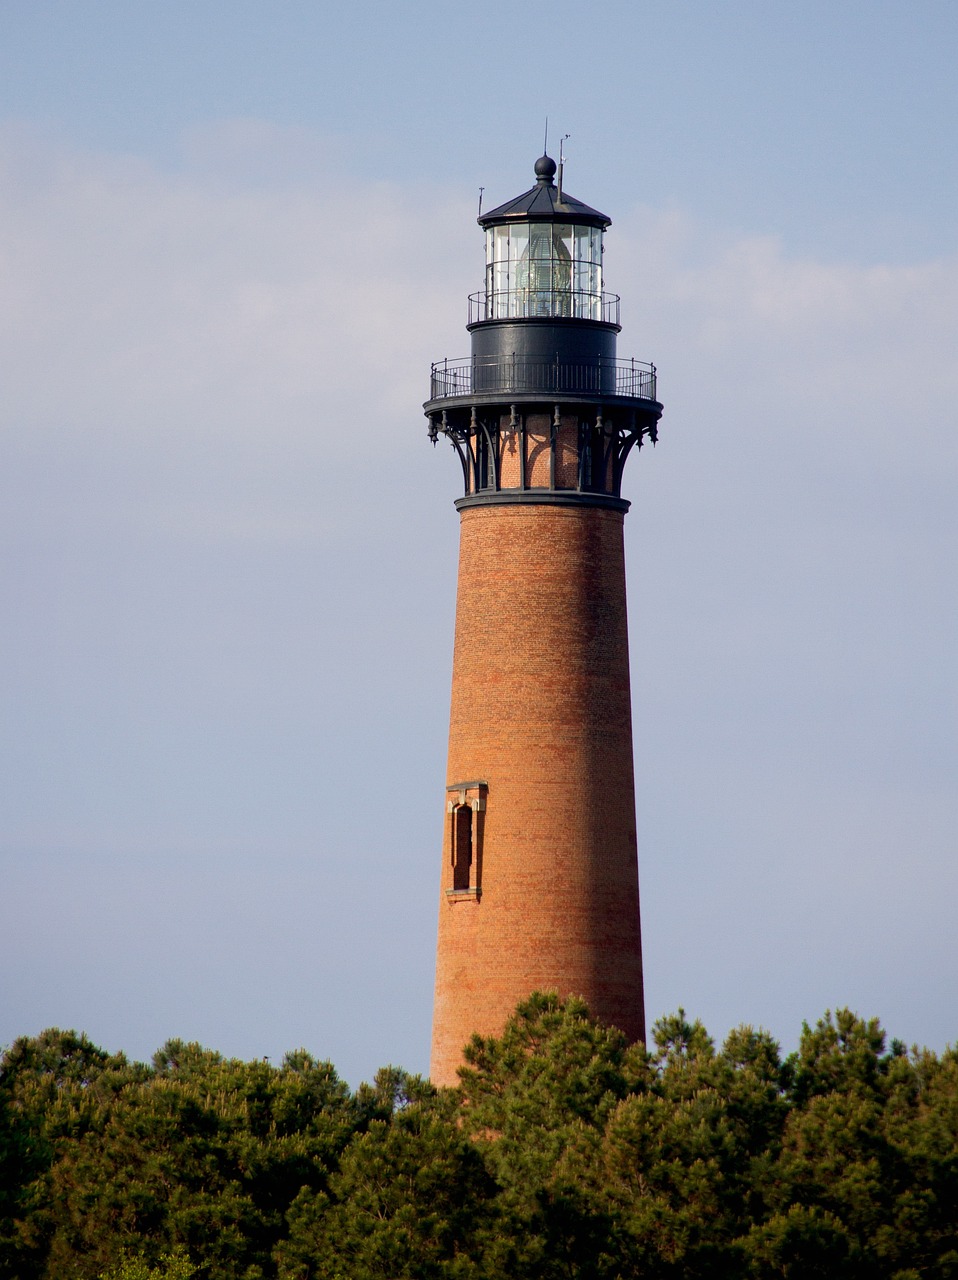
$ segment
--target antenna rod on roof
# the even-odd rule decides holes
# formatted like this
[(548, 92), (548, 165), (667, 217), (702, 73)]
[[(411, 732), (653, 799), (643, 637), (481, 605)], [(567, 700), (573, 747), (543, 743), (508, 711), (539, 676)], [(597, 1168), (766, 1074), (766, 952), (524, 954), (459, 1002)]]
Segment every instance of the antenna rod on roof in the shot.
[(547, 154), (548, 138), (548, 116), (545, 116), (545, 121), (544, 138), (543, 155)]
[(564, 156), (563, 152), (564, 142), (572, 136), (566, 133), (560, 141), (560, 147), (558, 171), (558, 202), (561, 203), (563, 196), (563, 178)]
[(476, 216), (481, 216), (482, 202), (484, 190), (484, 186), (480, 186), (479, 190), (478, 205), (478, 215)]

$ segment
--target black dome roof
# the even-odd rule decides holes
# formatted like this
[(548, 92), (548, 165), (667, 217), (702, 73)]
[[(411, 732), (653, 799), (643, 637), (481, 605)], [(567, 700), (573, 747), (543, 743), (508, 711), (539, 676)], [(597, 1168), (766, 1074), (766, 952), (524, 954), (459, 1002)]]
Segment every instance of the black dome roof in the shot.
[(564, 191), (560, 194), (553, 181), (557, 167), (555, 161), (547, 155), (543, 155), (535, 163), (536, 185), (528, 191), (482, 215), (478, 219), (480, 226), (487, 227), (522, 220), (546, 221), (582, 224), (606, 228), (612, 223), (608, 216), (570, 196)]

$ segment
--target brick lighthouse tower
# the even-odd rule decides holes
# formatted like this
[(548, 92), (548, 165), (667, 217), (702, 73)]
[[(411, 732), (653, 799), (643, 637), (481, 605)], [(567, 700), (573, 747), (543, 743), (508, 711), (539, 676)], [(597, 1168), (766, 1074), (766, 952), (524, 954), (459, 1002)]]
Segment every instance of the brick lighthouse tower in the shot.
[(486, 287), (469, 299), (470, 358), (434, 364), (426, 413), (433, 442), (442, 434), (454, 445), (462, 465), (461, 534), (441, 881), (431, 1074), (434, 1083), (454, 1084), (463, 1046), (473, 1033), (498, 1034), (517, 1003), (535, 989), (584, 996), (594, 1014), (636, 1039), (645, 1038), (623, 537), (627, 501), (620, 494), (624, 465), (632, 449), (655, 437), (660, 413), (653, 365), (617, 358), (619, 298), (603, 292), (603, 235), (611, 219), (565, 193), (554, 161), (545, 154), (536, 162), (533, 188), (478, 218), (486, 241)]

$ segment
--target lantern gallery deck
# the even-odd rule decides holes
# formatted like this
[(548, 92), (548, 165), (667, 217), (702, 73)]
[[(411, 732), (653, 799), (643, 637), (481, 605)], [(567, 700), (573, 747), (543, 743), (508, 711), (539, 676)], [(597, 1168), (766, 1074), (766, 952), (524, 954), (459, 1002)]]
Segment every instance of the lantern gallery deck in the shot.
[(436, 362), (431, 367), (430, 402), (467, 396), (517, 394), (574, 396), (582, 394), (656, 401), (656, 373), (654, 365), (634, 360), (620, 360), (599, 356), (584, 363), (553, 359), (535, 358), (514, 354), (497, 354)]

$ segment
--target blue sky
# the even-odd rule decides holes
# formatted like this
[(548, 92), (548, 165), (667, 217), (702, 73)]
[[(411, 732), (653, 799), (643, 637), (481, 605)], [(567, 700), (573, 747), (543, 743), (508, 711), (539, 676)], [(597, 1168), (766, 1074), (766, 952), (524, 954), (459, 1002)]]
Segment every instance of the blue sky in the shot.
[(5, 5), (0, 43), (0, 584), (5, 606), (0, 792), (0, 1044), (55, 1022), (142, 1058), (173, 1034), (252, 1058), (306, 1044), (356, 1082), (387, 1061), (426, 1068), (455, 581), (457, 465), (451, 451), (428, 448), (421, 413), (431, 359), (466, 353), (464, 298), (482, 279), (477, 189), (495, 204), (527, 188), (547, 113), (553, 138), (569, 132), (567, 189), (611, 214), (606, 279), (624, 298), (620, 353), (657, 361), (666, 410), (659, 448), (629, 463), (627, 543), (648, 1009), (653, 1018), (682, 1004), (719, 1036), (742, 1020), (768, 1026), (790, 1047), (801, 1021), (843, 1002), (884, 1020), (893, 1035), (939, 1047), (956, 1039), (953, 904), (956, 898), (955, 409), (958, 387), (957, 10), (937, 3), (520, 4), (25, 4)]

